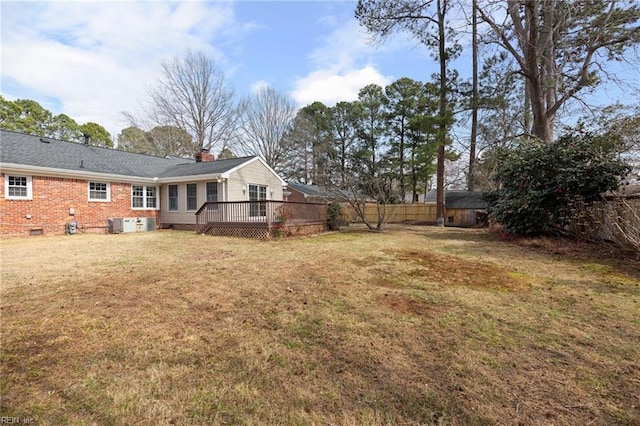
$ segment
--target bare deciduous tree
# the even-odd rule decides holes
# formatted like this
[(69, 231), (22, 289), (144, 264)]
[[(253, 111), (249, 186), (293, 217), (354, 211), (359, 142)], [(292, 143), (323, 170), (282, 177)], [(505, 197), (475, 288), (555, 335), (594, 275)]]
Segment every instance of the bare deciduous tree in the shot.
[(175, 126), (155, 126), (150, 131), (145, 131), (138, 127), (131, 126), (122, 130), (118, 137), (118, 149), (131, 152), (143, 153), (151, 155), (162, 156), (174, 156), (183, 157), (190, 156), (193, 152), (193, 141), (190, 135)]
[(162, 74), (157, 86), (148, 90), (151, 99), (153, 120), (158, 124), (176, 126), (193, 137), (194, 143), (194, 153), (202, 149), (225, 148), (233, 133), (237, 117), (234, 92), (227, 84), (224, 75), (212, 59), (202, 52), (188, 50), (183, 57), (176, 57), (170, 62), (162, 64)]
[(245, 154), (261, 156), (275, 171), (281, 170), (289, 150), (285, 136), (290, 129), (295, 116), (295, 102), (285, 94), (280, 93), (271, 87), (265, 87), (242, 100), (238, 111), (240, 119), (236, 143), (239, 151)]

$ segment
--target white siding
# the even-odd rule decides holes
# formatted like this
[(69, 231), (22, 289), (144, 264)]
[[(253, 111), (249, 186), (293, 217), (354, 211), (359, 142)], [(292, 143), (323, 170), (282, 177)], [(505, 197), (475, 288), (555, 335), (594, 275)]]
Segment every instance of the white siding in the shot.
[[(267, 199), (280, 201), (283, 200), (283, 190), (281, 180), (259, 161), (255, 161), (231, 173), (229, 180), (229, 197), (228, 201), (247, 201), (249, 196), (248, 189), (248, 184), (267, 185)], [(245, 190), (243, 193), (243, 186)]]
[[(248, 201), (248, 184), (267, 185), (267, 200), (283, 200), (283, 194), (282, 181), (275, 175), (260, 161), (252, 161), (234, 171), (230, 174), (229, 179), (218, 184), (218, 200), (223, 201)], [(168, 212), (168, 184), (162, 184), (161, 189), (161, 220), (163, 224), (196, 224), (195, 211), (186, 211), (186, 187), (188, 183), (196, 183), (198, 197), (197, 204), (199, 209), (206, 200), (206, 182), (211, 182), (211, 179), (202, 179), (178, 184), (178, 211)]]
[[(169, 204), (168, 193), (169, 195), (168, 185), (162, 185), (161, 214), (162, 223), (171, 224), (192, 224), (196, 223), (195, 212), (190, 211), (186, 211), (186, 187), (187, 183), (178, 183), (178, 211), (168, 211)], [(198, 186), (198, 205), (201, 205), (204, 198), (204, 193), (200, 195), (200, 183)], [(202, 187), (204, 188), (204, 183), (202, 183)], [(198, 183), (196, 182), (188, 182), (191, 183)]]

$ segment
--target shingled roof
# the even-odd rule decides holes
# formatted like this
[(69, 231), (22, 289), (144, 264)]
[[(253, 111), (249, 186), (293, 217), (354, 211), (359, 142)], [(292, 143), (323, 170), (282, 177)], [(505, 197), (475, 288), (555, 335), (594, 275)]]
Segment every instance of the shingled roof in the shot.
[(227, 172), (234, 168), (239, 166), (257, 157), (255, 156), (248, 157), (244, 157), (211, 161), (207, 162), (194, 162), (178, 164), (166, 170), (158, 176), (166, 178), (171, 177), (178, 177), (208, 174), (222, 174)]
[(73, 172), (100, 173), (125, 176), (147, 178), (177, 177), (199, 175), (224, 173), (254, 158), (250, 157), (237, 158), (207, 162), (200, 162), (190, 159), (171, 157), (162, 157), (128, 152), (120, 150), (64, 141), (19, 133), (4, 130), (0, 130), (0, 162), (5, 166), (12, 165), (61, 170)]
[[(478, 191), (471, 192), (459, 190), (447, 190), (445, 193), (445, 207), (451, 209), (486, 209), (487, 203), (483, 197), (483, 193)], [(436, 198), (436, 190), (431, 190), (427, 193), (426, 202), (435, 202)]]
[(319, 186), (313, 185), (304, 184), (293, 182), (289, 182), (288, 185), (289, 188), (292, 188), (300, 192), (306, 196), (327, 196), (327, 191)]

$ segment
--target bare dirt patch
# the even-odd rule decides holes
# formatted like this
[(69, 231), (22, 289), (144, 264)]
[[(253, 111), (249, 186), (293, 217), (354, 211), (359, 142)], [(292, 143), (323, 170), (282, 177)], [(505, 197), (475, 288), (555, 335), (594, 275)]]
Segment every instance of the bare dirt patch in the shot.
[(409, 272), (413, 275), (431, 278), (433, 282), (448, 285), (462, 285), (474, 288), (481, 288), (501, 291), (514, 290), (522, 290), (528, 288), (528, 282), (513, 275), (506, 268), (497, 266), (487, 262), (473, 261), (466, 259), (461, 259), (453, 256), (423, 251), (408, 250), (395, 253), (401, 262), (410, 262), (420, 267)]
[(444, 307), (432, 304), (424, 300), (415, 298), (410, 296), (402, 296), (385, 293), (384, 295), (379, 298), (380, 303), (401, 314), (410, 314), (427, 317), (434, 317), (442, 313)]

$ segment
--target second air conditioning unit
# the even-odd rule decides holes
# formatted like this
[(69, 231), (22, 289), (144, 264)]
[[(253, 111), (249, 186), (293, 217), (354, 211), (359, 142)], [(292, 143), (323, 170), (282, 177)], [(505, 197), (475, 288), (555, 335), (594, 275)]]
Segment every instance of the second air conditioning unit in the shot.
[(126, 218), (109, 218), (107, 226), (109, 233), (129, 233), (155, 231), (156, 227), (156, 217), (128, 217)]

